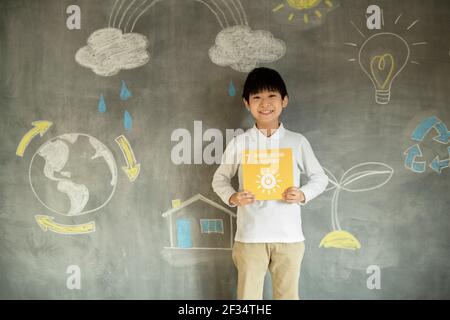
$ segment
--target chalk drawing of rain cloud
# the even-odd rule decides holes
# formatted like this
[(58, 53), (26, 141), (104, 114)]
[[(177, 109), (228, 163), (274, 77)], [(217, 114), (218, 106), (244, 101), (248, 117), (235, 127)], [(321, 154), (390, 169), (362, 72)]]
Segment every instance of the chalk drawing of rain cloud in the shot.
[[(79, 49), (75, 56), (75, 60), (81, 65), (90, 69), (99, 76), (112, 76), (125, 69), (133, 69), (144, 65), (151, 59), (147, 48), (149, 43), (146, 37), (133, 31), (140, 20), (148, 10), (163, 0), (115, 0), (112, 7), (107, 28), (100, 29), (92, 33), (87, 42), (87, 46)], [(209, 49), (209, 56), (212, 62), (220, 66), (228, 66), (237, 71), (248, 72), (261, 63), (269, 63), (278, 60), (285, 54), (286, 46), (282, 40), (275, 39), (269, 31), (251, 29), (248, 24), (247, 15), (240, 0), (194, 0), (206, 7), (215, 17), (221, 30), (216, 37), (215, 44)]]
[(284, 56), (286, 49), (285, 43), (281, 40), (275, 39), (270, 32), (262, 30), (253, 30), (249, 27), (244, 25), (236, 25), (222, 30), (216, 37), (215, 45), (209, 49), (209, 56), (212, 62), (220, 66), (228, 66), (237, 71), (244, 72), (248, 72), (257, 67), (259, 63), (269, 63), (277, 60)]
[(120, 29), (112, 28), (104, 28), (96, 31), (91, 34), (87, 41), (87, 46), (83, 47), (76, 52), (75, 59), (80, 65), (92, 69), (93, 72), (101, 76), (112, 76), (117, 74), (124, 69), (133, 69), (144, 65), (149, 61), (150, 57), (147, 48), (149, 43), (145, 36), (135, 33), (128, 33), (124, 34)]

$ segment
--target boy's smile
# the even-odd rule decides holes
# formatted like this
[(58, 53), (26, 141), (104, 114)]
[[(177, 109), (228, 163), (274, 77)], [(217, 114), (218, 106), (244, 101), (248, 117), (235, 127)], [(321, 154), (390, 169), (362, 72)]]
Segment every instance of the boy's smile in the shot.
[(249, 95), (249, 99), (248, 103), (244, 98), (244, 103), (251, 113), (254, 118), (259, 129), (277, 129), (279, 125), (279, 118), (283, 108), (287, 107), (288, 102), (288, 98), (286, 95), (283, 99), (278, 91), (264, 90), (258, 93)]

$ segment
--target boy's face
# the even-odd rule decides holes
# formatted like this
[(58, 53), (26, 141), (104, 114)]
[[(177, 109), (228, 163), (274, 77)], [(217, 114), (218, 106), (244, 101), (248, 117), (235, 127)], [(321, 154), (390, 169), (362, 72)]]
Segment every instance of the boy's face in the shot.
[(267, 124), (265, 125), (273, 124), (278, 125), (280, 115), (283, 109), (283, 108), (287, 107), (288, 102), (288, 98), (286, 95), (283, 99), (278, 91), (269, 91), (265, 90), (255, 94), (250, 94), (248, 103), (244, 98), (244, 104), (250, 111), (252, 115), (258, 124)]

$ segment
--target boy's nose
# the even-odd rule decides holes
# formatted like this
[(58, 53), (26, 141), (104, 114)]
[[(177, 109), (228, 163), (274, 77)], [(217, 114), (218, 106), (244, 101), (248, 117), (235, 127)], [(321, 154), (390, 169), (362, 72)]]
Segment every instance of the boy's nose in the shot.
[(270, 104), (268, 100), (262, 99), (261, 103), (261, 107), (266, 107), (264, 108), (270, 107)]

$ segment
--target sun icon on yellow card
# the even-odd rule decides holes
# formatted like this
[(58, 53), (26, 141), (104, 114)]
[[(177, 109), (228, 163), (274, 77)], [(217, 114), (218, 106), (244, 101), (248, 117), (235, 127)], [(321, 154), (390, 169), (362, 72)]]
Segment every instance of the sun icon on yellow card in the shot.
[(258, 191), (259, 190), (264, 194), (266, 191), (270, 197), (271, 192), (277, 193), (281, 188), (280, 183), (284, 182), (280, 179), (280, 175), (277, 170), (271, 170), (271, 168), (261, 168), (261, 174), (256, 176), (258, 179), (256, 181)]
[(255, 196), (256, 200), (278, 200), (282, 199), (282, 193), (288, 188), (293, 186), (293, 164), (292, 149), (288, 148), (281, 148), (279, 149), (270, 149), (248, 150), (244, 151), (243, 167), (242, 171), (243, 179), (243, 188), (252, 192)]
[(304, 23), (308, 24), (313, 16), (316, 19), (321, 19), (325, 10), (323, 9), (329, 9), (333, 7), (333, 2), (330, 0), (286, 0), (276, 6), (271, 11), (276, 12), (286, 7), (289, 9), (288, 21), (292, 21), (295, 17), (295, 13), (299, 13)]

